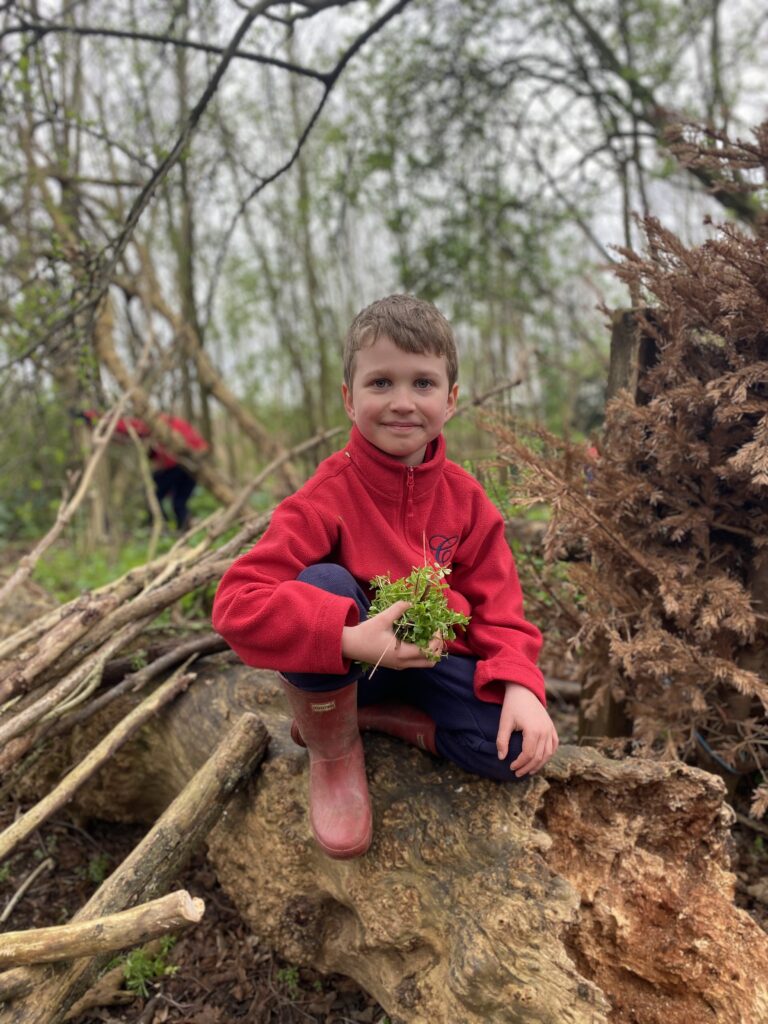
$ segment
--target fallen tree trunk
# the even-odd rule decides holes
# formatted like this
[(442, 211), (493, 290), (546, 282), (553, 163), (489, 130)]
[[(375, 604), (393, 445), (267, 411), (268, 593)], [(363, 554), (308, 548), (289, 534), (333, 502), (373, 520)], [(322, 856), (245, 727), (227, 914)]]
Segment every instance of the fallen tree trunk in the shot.
[[(222, 883), (256, 933), (292, 962), (351, 976), (377, 998), (391, 1018), (414, 1024), (638, 1024), (688, 1024), (692, 1021), (749, 1024), (768, 1019), (768, 938), (751, 918), (733, 905), (734, 879), (728, 869), (729, 811), (721, 779), (678, 763), (607, 759), (592, 750), (564, 746), (540, 776), (520, 785), (503, 786), (472, 777), (428, 755), (386, 737), (366, 736), (365, 743), (375, 822), (374, 844), (366, 857), (346, 863), (322, 856), (309, 834), (306, 811), (306, 753), (289, 742), (287, 712), (274, 674), (253, 672), (221, 654), (196, 665), (198, 682), (144, 731), (141, 744), (129, 743), (78, 799), (82, 811), (107, 818), (144, 821), (158, 814), (207, 756), (232, 716), (251, 710), (263, 720), (273, 739), (261, 772), (235, 797), (209, 839), (209, 856)], [(72, 740), (94, 745), (91, 722)], [(44, 793), (50, 781), (38, 774), (37, 784)]]

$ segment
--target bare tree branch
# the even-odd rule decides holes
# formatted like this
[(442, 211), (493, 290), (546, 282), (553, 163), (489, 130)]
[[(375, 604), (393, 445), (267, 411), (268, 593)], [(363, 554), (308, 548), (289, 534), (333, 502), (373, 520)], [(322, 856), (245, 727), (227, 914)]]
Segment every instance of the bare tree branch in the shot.
[[(35, 44), (50, 34), (83, 37), (112, 38), (167, 45), (222, 56), (230, 48), (158, 33), (144, 32), (100, 26), (96, 27), (72, 25), (50, 22), (28, 21), (23, 18), (16, 25), (0, 31), (0, 39), (21, 33), (32, 33), (35, 37)], [(325, 77), (322, 72), (273, 57), (245, 50), (236, 49), (231, 53), (231, 57), (275, 67), (302, 76), (324, 81)]]

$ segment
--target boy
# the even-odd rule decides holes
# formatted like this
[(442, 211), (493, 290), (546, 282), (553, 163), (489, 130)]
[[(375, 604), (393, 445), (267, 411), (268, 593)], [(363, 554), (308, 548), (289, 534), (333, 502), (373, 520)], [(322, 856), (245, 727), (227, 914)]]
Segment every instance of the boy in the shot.
[[(395, 295), (376, 301), (356, 316), (345, 339), (343, 401), (353, 425), (347, 446), (324, 461), (311, 479), (278, 507), (263, 538), (225, 572), (214, 602), (213, 624), (246, 664), (278, 670), (294, 715), (293, 738), (308, 748), (310, 760), (310, 821), (317, 841), (326, 854), (340, 859), (362, 855), (371, 843), (372, 823), (359, 729), (379, 729), (444, 756), (468, 771), (500, 780), (513, 780), (540, 769), (557, 747), (557, 734), (546, 711), (543, 679), (535, 663), (542, 640), (539, 631), (524, 619), (520, 586), (500, 515), (472, 475), (446, 459), (442, 428), (455, 412), (458, 394), (456, 346), (451, 326), (434, 306), (411, 296)], [(436, 664), (415, 645), (396, 640), (392, 625), (409, 605), (403, 601), (368, 619), (371, 578), (387, 572), (396, 580), (423, 562), (425, 550), (428, 558), (451, 569), (448, 606), (472, 617), (469, 624)], [(378, 664), (375, 674), (364, 674), (360, 663)], [(430, 646), (442, 654), (442, 641), (436, 635)]]

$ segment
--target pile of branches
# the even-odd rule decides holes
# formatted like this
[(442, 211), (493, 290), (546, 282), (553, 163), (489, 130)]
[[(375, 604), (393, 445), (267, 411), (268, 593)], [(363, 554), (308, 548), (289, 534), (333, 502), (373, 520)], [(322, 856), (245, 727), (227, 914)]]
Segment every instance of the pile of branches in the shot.
[[(217, 581), (237, 554), (254, 543), (267, 526), (271, 513), (251, 514), (248, 499), (267, 477), (284, 467), (287, 461), (326, 441), (336, 430), (329, 430), (278, 456), (228, 504), (194, 527), (168, 551), (101, 588), (53, 609), (0, 642), (0, 795), (5, 799), (51, 749), (51, 741), (98, 714), (103, 721), (118, 719), (99, 743), (37, 802), (0, 834), (0, 866), (16, 848), (70, 801), (139, 729), (194, 681), (193, 661), (226, 647), (222, 639), (210, 631), (157, 641), (157, 619), (183, 597)], [(229, 792), (263, 759), (268, 739), (264, 726), (252, 715), (244, 715), (141, 843), (66, 926), (4, 934), (0, 954), (0, 1022), (52, 1024), (64, 1019), (69, 1008), (87, 989), (114, 952), (142, 944), (173, 929), (175, 933), (199, 921), (205, 908), (183, 891), (165, 895), (179, 869), (224, 810)], [(106, 428), (74, 498), (64, 500), (55, 526), (0, 587), (0, 604), (8, 605), (34, 569), (35, 562), (70, 519), (109, 437)], [(125, 694), (135, 695), (131, 701), (114, 703)]]
[[(575, 604), (572, 589), (562, 592), (582, 624), (575, 638), (581, 676), (593, 698), (587, 716), (611, 693), (629, 712), (635, 749), (642, 754), (700, 760), (702, 751), (729, 775), (748, 779), (756, 817), (768, 811), (768, 398), (768, 230), (750, 236), (732, 225), (721, 226), (703, 245), (688, 247), (653, 218), (644, 222), (648, 254), (624, 251), (618, 274), (645, 303), (633, 312), (638, 331), (655, 346), (655, 361), (641, 378), (637, 397), (623, 390), (608, 404), (604, 434), (595, 456), (543, 433), (526, 437), (508, 424), (494, 423), (501, 461), (522, 470), (518, 500), (548, 502), (554, 513), (546, 544), (549, 557), (557, 558), (574, 538), (583, 538), (589, 557), (568, 567), (570, 583), (584, 598)], [(768, 130), (758, 134), (764, 178), (768, 175)], [(743, 158), (754, 168), (755, 146)]]

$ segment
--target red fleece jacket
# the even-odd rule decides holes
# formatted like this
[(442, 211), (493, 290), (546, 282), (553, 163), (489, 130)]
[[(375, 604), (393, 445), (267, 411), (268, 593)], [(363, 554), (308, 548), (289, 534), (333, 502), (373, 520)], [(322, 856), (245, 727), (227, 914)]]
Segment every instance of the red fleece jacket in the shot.
[(247, 665), (275, 670), (343, 674), (351, 667), (341, 652), (342, 628), (359, 622), (358, 608), (351, 599), (334, 595), (297, 580), (298, 573), (311, 564), (330, 561), (344, 566), (370, 595), (369, 580), (388, 571), (393, 580), (409, 574), (414, 566), (423, 564), (425, 545), (429, 559), (451, 566), (449, 605), (472, 616), (466, 631), (449, 645), (449, 652), (478, 657), (474, 680), (477, 698), (501, 704), (506, 681), (524, 684), (545, 704), (544, 681), (536, 663), (542, 636), (524, 617), (520, 585), (501, 516), (480, 485), (468, 472), (446, 458), (443, 435), (430, 445), (425, 461), (417, 467), (407, 467), (371, 445), (354, 426), (347, 446), (324, 461), (309, 481), (277, 507), (266, 533), (250, 551), (236, 560), (222, 578), (213, 606), (213, 625)]

